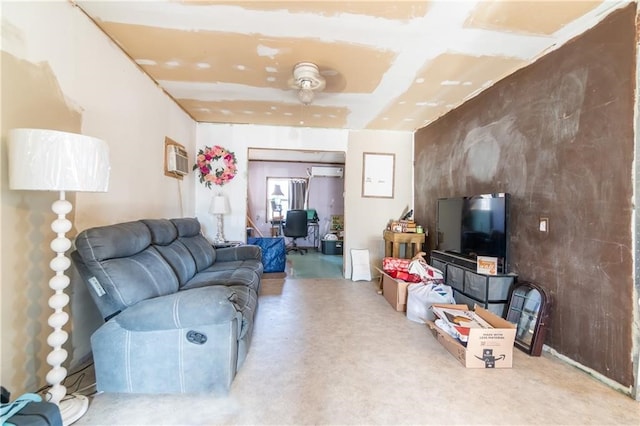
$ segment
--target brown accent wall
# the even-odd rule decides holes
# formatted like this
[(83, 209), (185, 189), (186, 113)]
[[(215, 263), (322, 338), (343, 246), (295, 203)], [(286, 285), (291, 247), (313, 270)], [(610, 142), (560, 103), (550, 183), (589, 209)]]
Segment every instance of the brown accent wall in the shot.
[[(491, 192), (511, 192), (511, 271), (518, 273), (520, 280), (537, 282), (548, 290), (553, 300), (551, 328), (545, 343), (559, 352), (625, 386), (633, 386), (632, 355), (633, 280), (632, 275), (632, 164), (634, 152), (635, 32), (635, 8), (633, 4), (609, 16), (602, 23), (528, 67), (510, 76), (429, 126), (418, 131), (415, 136), (415, 209), (417, 222), (426, 224), (434, 235), (437, 198)], [(550, 218), (550, 232), (545, 234), (536, 230), (541, 216)]]

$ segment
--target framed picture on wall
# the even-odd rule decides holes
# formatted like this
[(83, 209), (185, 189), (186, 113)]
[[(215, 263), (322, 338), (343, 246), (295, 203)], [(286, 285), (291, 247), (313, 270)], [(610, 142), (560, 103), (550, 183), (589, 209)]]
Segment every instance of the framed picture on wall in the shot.
[(387, 198), (394, 198), (395, 156), (393, 153), (383, 153), (363, 152), (363, 159), (362, 197)]

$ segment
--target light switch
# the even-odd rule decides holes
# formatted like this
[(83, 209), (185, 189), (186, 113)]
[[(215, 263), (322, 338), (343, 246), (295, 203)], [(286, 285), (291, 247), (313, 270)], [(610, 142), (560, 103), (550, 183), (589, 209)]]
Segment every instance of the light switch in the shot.
[(539, 231), (541, 232), (548, 233), (549, 231), (549, 219), (546, 217), (540, 217), (539, 222)]

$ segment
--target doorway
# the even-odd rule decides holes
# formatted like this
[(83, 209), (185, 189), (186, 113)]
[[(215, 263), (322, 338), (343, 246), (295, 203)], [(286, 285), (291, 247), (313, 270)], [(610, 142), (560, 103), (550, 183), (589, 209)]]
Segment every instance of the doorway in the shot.
[[(309, 213), (310, 226), (313, 230), (305, 240), (299, 239), (298, 244), (306, 247), (319, 260), (330, 260), (333, 265), (338, 258), (342, 260), (341, 265), (342, 274), (344, 278), (344, 253), (340, 256), (322, 253), (322, 240), (325, 235), (337, 231), (331, 227), (336, 222), (335, 218), (340, 216), (339, 224), (344, 222), (344, 175), (332, 171), (344, 169), (346, 153), (342, 151), (321, 151), (257, 148), (248, 148), (247, 221), (247, 233), (255, 237), (268, 237), (279, 234), (279, 220), (275, 220), (275, 214), (284, 219), (284, 213), (290, 206), (288, 181), (301, 180), (305, 181), (304, 207)], [(290, 256), (300, 256), (293, 251)], [(332, 257), (324, 259), (323, 255)], [(325, 169), (332, 173), (324, 173)]]

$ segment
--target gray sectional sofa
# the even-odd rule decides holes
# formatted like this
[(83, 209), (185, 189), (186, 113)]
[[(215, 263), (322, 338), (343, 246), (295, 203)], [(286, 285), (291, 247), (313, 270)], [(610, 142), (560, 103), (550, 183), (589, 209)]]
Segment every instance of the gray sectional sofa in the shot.
[(91, 337), (91, 342), (98, 390), (106, 392), (149, 393), (196, 393), (216, 391), (227, 392), (249, 349), (263, 270), (261, 248), (252, 244), (216, 250), (202, 234), (199, 221), (193, 218), (141, 220), (93, 228), (79, 232), (71, 257), (80, 275), (87, 284), (92, 297), (105, 322)]

